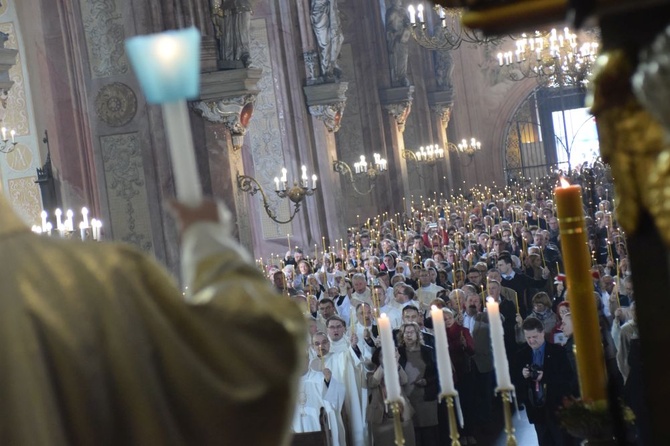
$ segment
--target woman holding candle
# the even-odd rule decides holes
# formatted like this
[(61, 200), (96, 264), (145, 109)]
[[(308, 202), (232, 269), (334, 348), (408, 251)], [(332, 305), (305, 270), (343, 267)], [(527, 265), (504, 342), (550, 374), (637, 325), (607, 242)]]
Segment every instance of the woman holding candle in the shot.
[(423, 344), (421, 331), (418, 323), (404, 323), (399, 330), (398, 339), (399, 365), (407, 372), (408, 381), (405, 387), (405, 392), (415, 412), (413, 417), (416, 446), (439, 444), (438, 429), (437, 398), (438, 394), (437, 373), (433, 350)]
[[(453, 312), (448, 309), (444, 309), (444, 318), (447, 334), (449, 353), (454, 373), (454, 378), (456, 389), (461, 397), (462, 404), (466, 407), (468, 407), (464, 400), (473, 396), (471, 373), (471, 359), (474, 354), (474, 341), (469, 330), (457, 322), (456, 318)], [(474, 432), (471, 428), (471, 422), (474, 420), (466, 418), (464, 428), (460, 433), (463, 439), (462, 444), (476, 444), (473, 436)], [(470, 295), (481, 303), (481, 297), (473, 290)], [(467, 305), (467, 297), (464, 305)], [(464, 413), (468, 411), (464, 408)], [(471, 415), (470, 411), (467, 415)]]
[[(369, 425), (373, 440), (375, 445), (390, 445), (394, 444), (395, 437), (392, 411), (386, 402), (386, 388), (384, 380), (382, 348), (376, 348), (371, 357), (373, 369), (367, 373), (367, 385), (370, 401), (366, 410), (366, 421)], [(402, 396), (403, 400), (401, 411), (403, 434), (405, 441), (405, 446), (415, 446), (415, 438), (413, 420), (413, 409), (404, 392)], [(400, 385), (405, 386), (408, 381), (407, 372), (399, 365), (398, 372)], [(400, 358), (396, 349), (396, 361)]]

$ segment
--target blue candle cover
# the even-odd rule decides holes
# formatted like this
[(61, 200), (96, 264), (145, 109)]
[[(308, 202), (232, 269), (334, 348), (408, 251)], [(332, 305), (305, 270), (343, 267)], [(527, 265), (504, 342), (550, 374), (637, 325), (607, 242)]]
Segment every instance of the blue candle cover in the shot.
[(149, 35), (138, 36), (127, 39), (125, 45), (127, 53), (148, 103), (157, 104), (172, 102), (185, 99), (196, 99), (199, 95), (200, 63), (200, 49), (201, 33), (196, 27), (176, 30)]

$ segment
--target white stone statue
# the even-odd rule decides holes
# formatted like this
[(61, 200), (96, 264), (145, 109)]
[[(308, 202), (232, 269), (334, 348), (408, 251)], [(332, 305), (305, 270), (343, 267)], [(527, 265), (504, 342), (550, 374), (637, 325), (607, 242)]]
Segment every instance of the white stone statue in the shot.
[(403, 7), (402, 0), (392, 0), (390, 5), (386, 12), (386, 37), (391, 75), (391, 85), (395, 87), (405, 86), (409, 86), (409, 81), (407, 77), (408, 49), (408, 42), (411, 36), (410, 29), (410, 19), (407, 9)]
[(226, 68), (230, 69), (237, 68), (249, 67), (251, 63), (250, 48), (250, 26), (251, 16), (253, 12), (250, 0), (213, 0), (212, 10), (217, 39), (219, 44), (219, 68)]
[(315, 35), (318, 48), (321, 76), (323, 82), (334, 82), (340, 79), (341, 73), (338, 62), (343, 40), (343, 36), (341, 27), (337, 0), (311, 0), (310, 13), (311, 24)]

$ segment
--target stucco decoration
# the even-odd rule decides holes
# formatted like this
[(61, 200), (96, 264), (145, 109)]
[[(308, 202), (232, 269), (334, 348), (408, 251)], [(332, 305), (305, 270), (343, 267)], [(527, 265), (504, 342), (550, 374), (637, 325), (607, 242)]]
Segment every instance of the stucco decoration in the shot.
[(112, 127), (118, 127), (123, 126), (130, 122), (136, 114), (137, 108), (137, 99), (135, 94), (131, 88), (123, 83), (116, 82), (104, 86), (100, 89), (96, 97), (95, 102), (96, 113), (101, 120)]
[(147, 204), (148, 200), (139, 139), (137, 133), (122, 134), (106, 136), (100, 138), (107, 196), (111, 220), (110, 224), (114, 240), (129, 243), (147, 252), (152, 250), (152, 243), (150, 218)]
[(40, 220), (40, 215), (42, 208), (39, 186), (35, 183), (36, 176), (25, 177), (12, 179), (8, 179), (7, 184), (8, 187), (7, 196), (17, 212), (24, 220), (29, 225), (38, 224)]
[(129, 70), (129, 64), (124, 51), (124, 42), (125, 38), (123, 9), (119, 7), (120, 0), (80, 0), (80, 5), (91, 73), (94, 78), (100, 78), (126, 74)]

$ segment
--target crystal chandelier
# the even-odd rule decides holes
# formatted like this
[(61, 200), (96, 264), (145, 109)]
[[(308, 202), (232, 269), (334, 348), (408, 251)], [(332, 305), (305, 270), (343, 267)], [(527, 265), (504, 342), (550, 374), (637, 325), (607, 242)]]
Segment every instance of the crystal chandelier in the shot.
[(588, 81), (594, 63), (596, 59), (599, 45), (597, 39), (584, 37), (580, 44), (580, 38), (566, 26), (561, 34), (554, 28), (548, 34), (537, 31), (531, 36), (523, 34), (516, 39), (516, 50), (497, 53), (498, 62), (501, 67), (509, 67), (511, 80), (521, 80), (527, 78), (536, 78), (542, 83), (550, 87), (569, 86), (585, 86)]
[[(484, 44), (497, 42), (499, 39), (487, 37), (477, 31), (464, 27), (461, 23), (462, 9), (456, 8), (445, 8), (436, 4), (432, 9), (435, 14), (431, 15), (430, 20), (426, 19), (426, 10), (423, 3), (408, 6), (410, 18), (412, 36), (419, 45), (427, 49), (436, 50), (440, 49), (447, 50), (459, 48), (463, 42), (475, 44)], [(430, 32), (429, 27), (432, 28), (432, 35)], [(435, 20), (438, 19), (439, 23)]]

